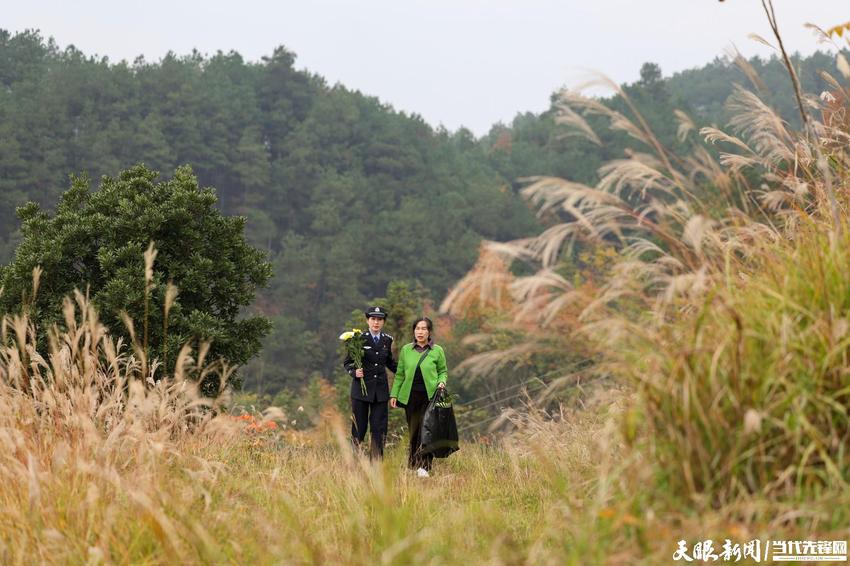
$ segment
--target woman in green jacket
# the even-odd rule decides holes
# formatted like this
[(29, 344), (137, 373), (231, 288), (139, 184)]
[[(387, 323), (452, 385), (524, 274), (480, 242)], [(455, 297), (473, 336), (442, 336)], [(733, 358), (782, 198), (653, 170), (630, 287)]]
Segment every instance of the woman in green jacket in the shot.
[(394, 408), (400, 406), (404, 407), (410, 436), (408, 464), (421, 477), (428, 477), (434, 455), (421, 453), (420, 425), (429, 402), (439, 388), (445, 388), (447, 376), (447, 368), (445, 354), (441, 346), (434, 344), (432, 339), (433, 323), (428, 317), (421, 317), (413, 323), (414, 342), (403, 346), (399, 352), (397, 368), (390, 397), (390, 406)]

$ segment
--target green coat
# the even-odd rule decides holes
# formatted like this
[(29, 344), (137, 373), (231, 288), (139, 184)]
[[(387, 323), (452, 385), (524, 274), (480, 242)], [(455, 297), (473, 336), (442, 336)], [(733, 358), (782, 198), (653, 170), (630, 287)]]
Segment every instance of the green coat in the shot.
[[(408, 402), (417, 364), (422, 354), (415, 350), (412, 342), (402, 346), (398, 356), (398, 364), (390, 396), (405, 404)], [(433, 397), (439, 383), (446, 383), (447, 377), (447, 367), (445, 354), (441, 346), (434, 344), (422, 362), (420, 366), (429, 399)]]

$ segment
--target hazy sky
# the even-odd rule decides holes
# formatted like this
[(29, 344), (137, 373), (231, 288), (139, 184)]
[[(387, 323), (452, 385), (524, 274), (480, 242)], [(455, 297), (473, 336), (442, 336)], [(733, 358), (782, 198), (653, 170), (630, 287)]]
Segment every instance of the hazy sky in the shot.
[[(747, 37), (752, 32), (772, 40), (759, 0), (579, 0), (368, 0), (198, 1), (31, 0), (4, 3), (0, 27), (14, 32), (33, 28), (55, 38), (61, 47), (72, 44), (88, 54), (107, 55), (111, 60), (132, 59), (141, 54), (155, 62), (170, 49), (181, 55), (195, 48), (204, 53), (234, 50), (255, 61), (281, 44), (298, 53), (297, 66), (321, 74), (329, 80), (376, 96), (400, 110), (419, 113), (432, 125), (442, 124), (453, 130), (463, 125), (482, 135), (497, 121), (510, 121), (518, 111), (541, 111), (548, 106), (549, 95), (561, 85), (579, 83), (591, 71), (601, 71), (619, 82), (635, 81), (642, 62), (658, 62), (665, 75), (708, 62), (734, 43), (744, 55), (769, 54), (770, 50)], [(786, 47), (807, 54), (819, 48), (813, 33), (802, 26), (808, 21), (827, 28), (850, 20), (850, 0), (774, 0)]]

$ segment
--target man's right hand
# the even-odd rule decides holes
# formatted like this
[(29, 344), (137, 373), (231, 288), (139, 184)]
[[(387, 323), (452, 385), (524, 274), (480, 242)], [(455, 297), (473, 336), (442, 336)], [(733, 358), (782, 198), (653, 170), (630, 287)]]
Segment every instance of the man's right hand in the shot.
[(361, 368), (355, 370), (355, 377), (358, 378), (363, 378), (364, 376), (364, 370)]
[(390, 407), (395, 408), (397, 407), (397, 399), (393, 397), (391, 397), (389, 401)]

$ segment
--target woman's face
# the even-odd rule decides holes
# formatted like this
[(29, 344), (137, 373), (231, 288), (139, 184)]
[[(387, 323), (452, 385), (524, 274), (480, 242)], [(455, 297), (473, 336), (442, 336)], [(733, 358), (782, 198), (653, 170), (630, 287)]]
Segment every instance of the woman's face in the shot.
[(414, 335), (417, 342), (424, 343), (428, 341), (430, 334), (427, 323), (425, 321), (421, 321), (416, 324), (414, 331)]
[(378, 317), (368, 317), (368, 326), (372, 333), (376, 334), (380, 333), (383, 327), (385, 322), (384, 318)]

